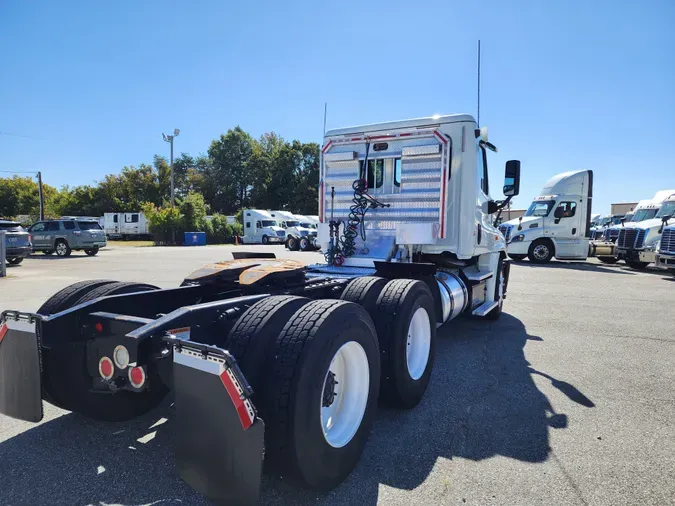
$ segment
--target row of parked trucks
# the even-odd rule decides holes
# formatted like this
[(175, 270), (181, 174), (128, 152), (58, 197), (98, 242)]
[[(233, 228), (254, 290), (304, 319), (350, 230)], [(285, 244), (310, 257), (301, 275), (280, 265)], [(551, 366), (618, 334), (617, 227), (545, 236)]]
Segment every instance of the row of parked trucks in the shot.
[(506, 239), (508, 256), (517, 262), (527, 258), (534, 263), (546, 263), (555, 258), (563, 260), (584, 260), (590, 257), (596, 257), (604, 263), (614, 263), (623, 259), (631, 268), (642, 269), (651, 263), (667, 267), (674, 265), (668, 256), (675, 248), (671, 248), (669, 223), (675, 224), (675, 189), (658, 191), (652, 199), (640, 201), (630, 215), (594, 216), (590, 214), (593, 195), (593, 172), (589, 170), (561, 173), (550, 179), (529, 207), (524, 216), (501, 225), (500, 229)]
[[(170, 392), (174, 400), (176, 458), (181, 478), (210, 499), (228, 504), (256, 504), (263, 467), (300, 486), (326, 491), (340, 484), (357, 464), (376, 416), (379, 402), (401, 409), (412, 409), (422, 400), (432, 375), (438, 327), (462, 315), (495, 320), (501, 316), (511, 271), (504, 238), (496, 227), (494, 214), (519, 192), (520, 161), (507, 161), (503, 201), (490, 198), (487, 163), (489, 151), (496, 150), (470, 115), (461, 114), (352, 127), (326, 132), (320, 166), (318, 241), (326, 253), (326, 262), (307, 266), (295, 261), (272, 258), (274, 254), (235, 252), (235, 260), (213, 263), (187, 276), (178, 287), (161, 289), (148, 284), (95, 280), (76, 283), (54, 294), (34, 313), (7, 310), (0, 315), (0, 413), (36, 423), (43, 418), (43, 401), (100, 420), (127, 420), (154, 409)], [(268, 240), (288, 232), (276, 227), (280, 217), (249, 213), (247, 229), (269, 226)]]
[(319, 248), (317, 240), (317, 230), (319, 222), (319, 216), (306, 216), (283, 211), (248, 209), (243, 211), (244, 233), (241, 241), (245, 244), (260, 244), (283, 243), (291, 251), (301, 250), (306, 251), (315, 250)]

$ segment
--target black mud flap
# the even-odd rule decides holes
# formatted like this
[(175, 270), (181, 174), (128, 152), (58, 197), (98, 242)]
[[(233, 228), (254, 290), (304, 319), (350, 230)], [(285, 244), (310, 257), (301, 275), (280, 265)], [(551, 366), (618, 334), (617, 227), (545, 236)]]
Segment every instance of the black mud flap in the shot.
[(39, 422), (43, 417), (43, 407), (41, 395), (41, 367), (39, 342), (36, 332), (37, 317), (32, 314), (13, 311), (5, 311), (0, 316), (0, 413), (14, 418), (31, 422)]
[(181, 478), (197, 491), (213, 501), (226, 504), (245, 505), (258, 503), (262, 469), (264, 429), (263, 421), (257, 418), (255, 410), (250, 400), (252, 392), (232, 356), (220, 348), (182, 341), (169, 337), (165, 340), (174, 344), (174, 379), (176, 422), (176, 457)]

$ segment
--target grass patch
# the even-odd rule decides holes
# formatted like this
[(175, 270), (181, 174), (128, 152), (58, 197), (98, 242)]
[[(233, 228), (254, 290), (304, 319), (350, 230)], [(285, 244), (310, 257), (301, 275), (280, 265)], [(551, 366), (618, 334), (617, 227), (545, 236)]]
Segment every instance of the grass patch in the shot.
[(151, 240), (130, 240), (126, 241), (120, 240), (107, 240), (107, 247), (147, 247), (154, 246), (154, 242)]

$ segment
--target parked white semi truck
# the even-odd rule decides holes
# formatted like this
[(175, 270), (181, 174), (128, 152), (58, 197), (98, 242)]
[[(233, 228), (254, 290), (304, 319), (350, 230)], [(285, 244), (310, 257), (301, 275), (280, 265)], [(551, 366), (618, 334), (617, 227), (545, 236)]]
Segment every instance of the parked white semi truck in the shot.
[(289, 250), (294, 251), (298, 250), (307, 251), (313, 249), (317, 233), (316, 229), (312, 227), (308, 219), (301, 215), (297, 215), (286, 211), (270, 211), (270, 214), (277, 219), (285, 230), (285, 245)]
[[(35, 423), (43, 418), (43, 400), (91, 418), (120, 421), (143, 415), (173, 390), (177, 470), (185, 481), (215, 503), (257, 504), (262, 468), (302, 487), (326, 491), (340, 484), (357, 465), (381, 402), (398, 409), (411, 409), (423, 399), (434, 367), (437, 327), (461, 315), (500, 318), (510, 273), (503, 236), (493, 225), (497, 213), (519, 189), (520, 162), (507, 161), (503, 202), (490, 199), (486, 150), (495, 149), (470, 115), (454, 115), (353, 127), (328, 132), (322, 149), (320, 189), (321, 227), (328, 262), (310, 266), (295, 261), (272, 258), (273, 253), (233, 252), (234, 259), (210, 264), (187, 276), (180, 287), (160, 288), (146, 284), (97, 280), (77, 282), (54, 295), (35, 314), (8, 310), (0, 313), (0, 413)], [(247, 232), (258, 228), (283, 232), (266, 212), (246, 210), (243, 217)]]
[(619, 232), (616, 243), (616, 255), (618, 259), (623, 260), (631, 267), (637, 269), (643, 269), (649, 264), (656, 261), (656, 249), (664, 228), (675, 214), (675, 190), (666, 190), (667, 197), (662, 200), (660, 208), (653, 219), (645, 220), (638, 223), (627, 224)]
[(669, 269), (671, 273), (675, 275), (675, 224), (671, 225), (665, 226), (662, 233), (656, 255), (655, 265)]
[(507, 251), (510, 258), (519, 261), (527, 257), (534, 263), (547, 263), (553, 258), (583, 260), (587, 258), (589, 250), (591, 212), (593, 185), (593, 173), (590, 169), (559, 174), (550, 179), (541, 190), (540, 196), (536, 197), (523, 217), (503, 223), (500, 228), (508, 243)]
[(269, 211), (252, 209), (248, 209), (243, 211), (243, 218), (244, 234), (242, 239), (245, 244), (259, 244), (282, 243), (285, 241), (285, 231), (280, 225), (277, 219), (274, 218)]
[(604, 263), (613, 264), (618, 261), (616, 254), (616, 242), (621, 229), (627, 226), (632, 226), (637, 223), (654, 218), (660, 208), (663, 198), (668, 195), (663, 195), (663, 192), (658, 192), (653, 199), (642, 200), (638, 202), (631, 215), (630, 219), (627, 219), (628, 213), (620, 225), (615, 225), (607, 226), (603, 229), (601, 237), (591, 240), (589, 256), (595, 256)]

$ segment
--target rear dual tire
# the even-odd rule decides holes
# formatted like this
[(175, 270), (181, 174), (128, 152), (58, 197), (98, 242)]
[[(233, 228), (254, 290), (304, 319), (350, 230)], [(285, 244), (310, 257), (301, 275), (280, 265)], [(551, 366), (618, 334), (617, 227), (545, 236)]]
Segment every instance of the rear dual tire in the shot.
[[(46, 400), (61, 408), (79, 413), (90, 418), (107, 421), (122, 421), (131, 419), (141, 415), (157, 406), (169, 391), (161, 380), (155, 368), (149, 368), (148, 373), (147, 388), (141, 392), (119, 391), (113, 394), (99, 394), (90, 392), (94, 381), (87, 371), (87, 342), (66, 340), (68, 336), (59, 336), (56, 340), (52, 339), (42, 349), (43, 385), (43, 394)], [(44, 303), (38, 311), (39, 314), (48, 315), (60, 312), (82, 303), (91, 301), (104, 296), (152, 290), (158, 288), (152, 285), (104, 280), (93, 280), (73, 284), (58, 292)]]
[[(265, 425), (265, 465), (267, 469), (301, 486), (318, 490), (329, 490), (340, 484), (355, 467), (366, 443), (376, 408), (379, 385), (379, 351), (374, 325), (366, 310), (356, 304), (332, 300), (309, 301), (299, 297), (273, 296), (254, 304), (240, 317), (227, 340), (247, 380), (255, 384), (254, 402)], [(294, 307), (299, 308), (287, 318)]]
[(293, 237), (288, 237), (290, 238), (287, 238), (285, 246), (291, 251), (297, 251), (299, 248), (299, 242), (297, 238)]

